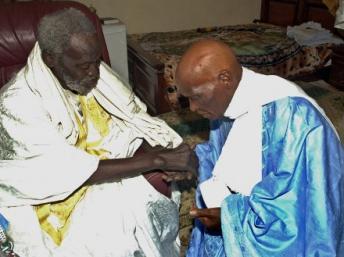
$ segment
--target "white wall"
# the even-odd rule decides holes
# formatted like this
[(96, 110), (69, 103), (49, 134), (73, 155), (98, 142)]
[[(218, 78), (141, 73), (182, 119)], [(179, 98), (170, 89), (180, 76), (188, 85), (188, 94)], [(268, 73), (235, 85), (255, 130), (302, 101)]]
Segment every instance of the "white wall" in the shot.
[(254, 19), (260, 17), (260, 8), (261, 0), (78, 0), (88, 6), (96, 7), (97, 13), (100, 17), (117, 17), (126, 24), (128, 33), (138, 33), (158, 31), (168, 31), (220, 25), (225, 25), (249, 23)]

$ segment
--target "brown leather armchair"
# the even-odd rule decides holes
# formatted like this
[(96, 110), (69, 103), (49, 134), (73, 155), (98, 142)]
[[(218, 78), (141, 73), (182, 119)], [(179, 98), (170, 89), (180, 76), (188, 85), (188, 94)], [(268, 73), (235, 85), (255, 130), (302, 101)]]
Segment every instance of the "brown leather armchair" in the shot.
[(37, 26), (41, 18), (47, 14), (62, 9), (72, 7), (80, 10), (86, 14), (94, 24), (100, 40), (103, 49), (102, 56), (103, 61), (110, 65), (110, 60), (104, 37), (102, 30), (101, 23), (97, 15), (84, 5), (78, 2), (68, 1), (60, 1), (56, 2), (44, 1), (30, 1), (28, 2), (18, 2), (6, 3), (0, 2), (0, 88), (7, 83), (10, 78), (26, 64), (27, 58), (36, 41), (37, 30)]

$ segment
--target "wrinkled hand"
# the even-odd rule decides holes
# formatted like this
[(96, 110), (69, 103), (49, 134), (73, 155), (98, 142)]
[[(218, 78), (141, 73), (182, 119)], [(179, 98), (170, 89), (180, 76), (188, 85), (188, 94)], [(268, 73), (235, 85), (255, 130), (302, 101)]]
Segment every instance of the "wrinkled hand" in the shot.
[(190, 211), (190, 216), (191, 216), (200, 220), (201, 222), (207, 229), (212, 230), (221, 230), (221, 210), (220, 208), (216, 208), (200, 209), (193, 207)]
[[(153, 164), (157, 169), (168, 170), (175, 172), (186, 171), (193, 174), (193, 176), (197, 174), (198, 166), (198, 159), (195, 153), (188, 145), (184, 143), (176, 148), (172, 149), (165, 149), (157, 151), (152, 151), (151, 154), (153, 154)], [(191, 175), (185, 174), (183, 174), (189, 176)], [(174, 173), (171, 173), (171, 177), (172, 175)]]

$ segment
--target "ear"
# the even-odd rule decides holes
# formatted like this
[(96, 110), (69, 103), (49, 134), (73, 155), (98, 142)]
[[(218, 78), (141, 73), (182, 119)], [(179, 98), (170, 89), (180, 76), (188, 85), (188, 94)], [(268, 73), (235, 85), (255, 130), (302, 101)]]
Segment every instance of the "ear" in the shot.
[(44, 62), (49, 68), (53, 68), (56, 64), (56, 58), (55, 56), (51, 54), (46, 51), (43, 51), (42, 54), (42, 58)]
[(219, 74), (218, 73), (218, 78), (224, 85), (229, 86), (230, 86), (230, 85), (233, 80), (233, 78), (232, 74), (229, 70), (225, 69), (226, 70), (221, 70)]

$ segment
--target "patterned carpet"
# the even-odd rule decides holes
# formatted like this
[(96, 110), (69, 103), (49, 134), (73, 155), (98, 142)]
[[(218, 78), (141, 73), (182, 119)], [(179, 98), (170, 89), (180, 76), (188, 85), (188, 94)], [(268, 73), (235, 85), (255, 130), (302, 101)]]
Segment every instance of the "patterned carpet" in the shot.
[[(335, 126), (337, 130), (342, 142), (344, 142), (344, 92), (339, 91), (324, 81), (320, 80), (318, 81), (310, 82), (296, 81), (305, 91), (308, 94), (315, 99), (324, 110)], [(182, 110), (178, 112), (171, 112), (163, 114), (159, 116), (164, 120), (184, 138), (184, 141), (192, 146), (193, 146), (208, 139), (209, 125), (208, 120), (187, 110)], [(180, 217), (180, 230), (181, 252), (181, 256), (185, 256), (185, 252), (189, 242), (189, 238), (192, 227), (192, 220), (188, 214), (193, 204), (196, 181), (189, 181), (187, 182), (179, 183), (179, 187), (182, 192), (181, 196)]]

